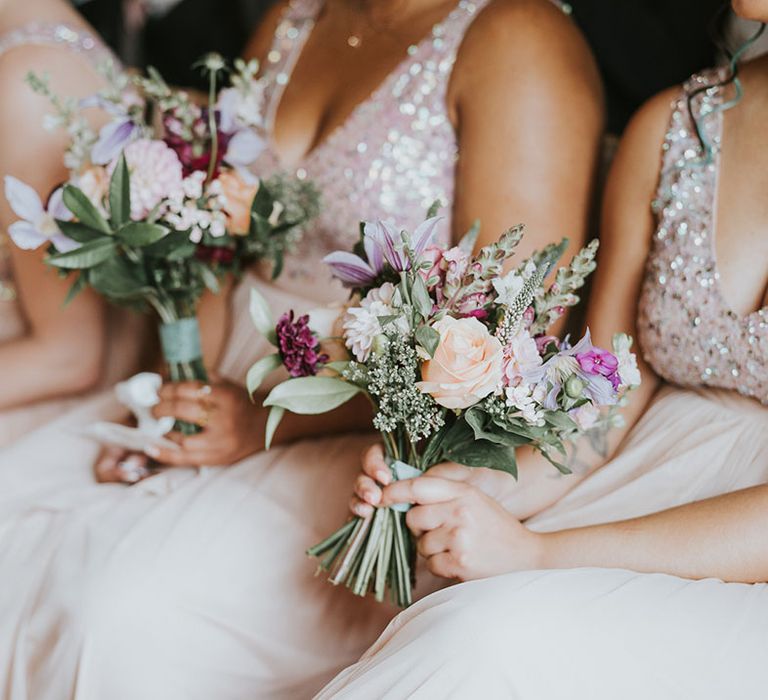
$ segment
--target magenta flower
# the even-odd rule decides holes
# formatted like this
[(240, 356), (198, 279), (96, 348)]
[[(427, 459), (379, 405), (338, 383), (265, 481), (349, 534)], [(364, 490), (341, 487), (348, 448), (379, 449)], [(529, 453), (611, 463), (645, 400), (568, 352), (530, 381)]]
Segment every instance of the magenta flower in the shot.
[(309, 327), (309, 315), (304, 315), (295, 320), (293, 310), (282, 315), (276, 327), (278, 348), (284, 365), (292, 377), (303, 377), (316, 375), (320, 366), (328, 361), (328, 356), (319, 353), (320, 343), (317, 337)]
[(582, 371), (589, 375), (596, 376), (602, 376), (609, 380), (614, 390), (618, 389), (621, 382), (618, 374), (618, 359), (611, 353), (605, 350), (592, 346), (588, 351), (576, 354), (575, 357)]

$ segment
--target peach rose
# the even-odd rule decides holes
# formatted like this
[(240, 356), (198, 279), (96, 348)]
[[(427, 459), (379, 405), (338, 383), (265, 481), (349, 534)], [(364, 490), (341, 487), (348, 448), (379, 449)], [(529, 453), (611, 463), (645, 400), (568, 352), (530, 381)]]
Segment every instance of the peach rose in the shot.
[(494, 392), (500, 385), (502, 378), (503, 351), (500, 341), (491, 335), (483, 324), (475, 318), (460, 318), (445, 317), (432, 326), (440, 334), (440, 341), (433, 358), (423, 363), (422, 368), (423, 381), (417, 384), (420, 390), (431, 395), (439, 405), (451, 409), (462, 409), (470, 407)]
[(227, 224), (231, 234), (246, 234), (250, 226), (251, 205), (259, 187), (258, 181), (254, 183), (248, 183), (235, 171), (229, 170), (221, 172), (218, 178), (226, 204), (224, 208), (227, 215)]

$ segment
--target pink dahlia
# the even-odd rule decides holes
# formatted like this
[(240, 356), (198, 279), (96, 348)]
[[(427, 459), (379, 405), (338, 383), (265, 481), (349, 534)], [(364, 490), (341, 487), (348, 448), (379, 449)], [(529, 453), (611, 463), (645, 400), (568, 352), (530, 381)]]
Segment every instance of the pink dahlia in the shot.
[(303, 377), (316, 375), (320, 365), (328, 361), (327, 355), (319, 353), (320, 343), (318, 338), (309, 327), (309, 315), (304, 315), (294, 320), (294, 311), (283, 314), (279, 321), (276, 330), (279, 351), (284, 365), (292, 377)]
[(161, 202), (168, 199), (182, 200), (183, 196), (183, 176), (182, 165), (176, 153), (162, 141), (145, 139), (140, 139), (130, 144), (124, 152), (130, 174), (131, 216), (132, 220), (142, 220)]

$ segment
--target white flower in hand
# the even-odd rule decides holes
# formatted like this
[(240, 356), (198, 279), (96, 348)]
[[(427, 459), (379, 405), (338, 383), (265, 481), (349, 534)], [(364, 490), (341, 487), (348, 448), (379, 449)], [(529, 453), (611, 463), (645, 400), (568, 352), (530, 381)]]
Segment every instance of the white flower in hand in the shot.
[(153, 415), (151, 409), (160, 403), (159, 391), (162, 386), (162, 377), (155, 373), (144, 372), (116, 385), (115, 391), (118, 401), (130, 409), (137, 419), (139, 431), (146, 433), (148, 436), (159, 437), (170, 431), (175, 421), (168, 416), (157, 420)]
[(638, 368), (637, 361), (635, 354), (631, 352), (633, 341), (632, 337), (624, 333), (615, 335), (613, 340), (614, 352), (618, 360), (618, 373), (623, 385), (630, 387), (636, 387), (640, 385), (642, 380), (641, 374)]
[(14, 223), (8, 228), (8, 232), (15, 245), (24, 250), (34, 250), (49, 242), (53, 243), (59, 252), (64, 253), (78, 248), (79, 244), (63, 234), (55, 220), (70, 220), (72, 215), (63, 203), (63, 190), (60, 188), (54, 191), (45, 207), (36, 191), (30, 186), (11, 176), (5, 176), (5, 195), (14, 213), (23, 220)]

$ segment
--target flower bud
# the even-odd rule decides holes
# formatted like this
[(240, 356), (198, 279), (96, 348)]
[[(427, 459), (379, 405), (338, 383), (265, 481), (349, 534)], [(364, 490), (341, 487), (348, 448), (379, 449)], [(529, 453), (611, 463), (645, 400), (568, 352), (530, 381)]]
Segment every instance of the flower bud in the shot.
[(389, 340), (385, 334), (379, 334), (373, 339), (372, 348), (373, 353), (377, 354), (381, 354), (385, 352), (389, 344)]
[(564, 386), (566, 395), (570, 398), (575, 399), (580, 398), (582, 395), (586, 385), (581, 379), (574, 374), (569, 377)]

